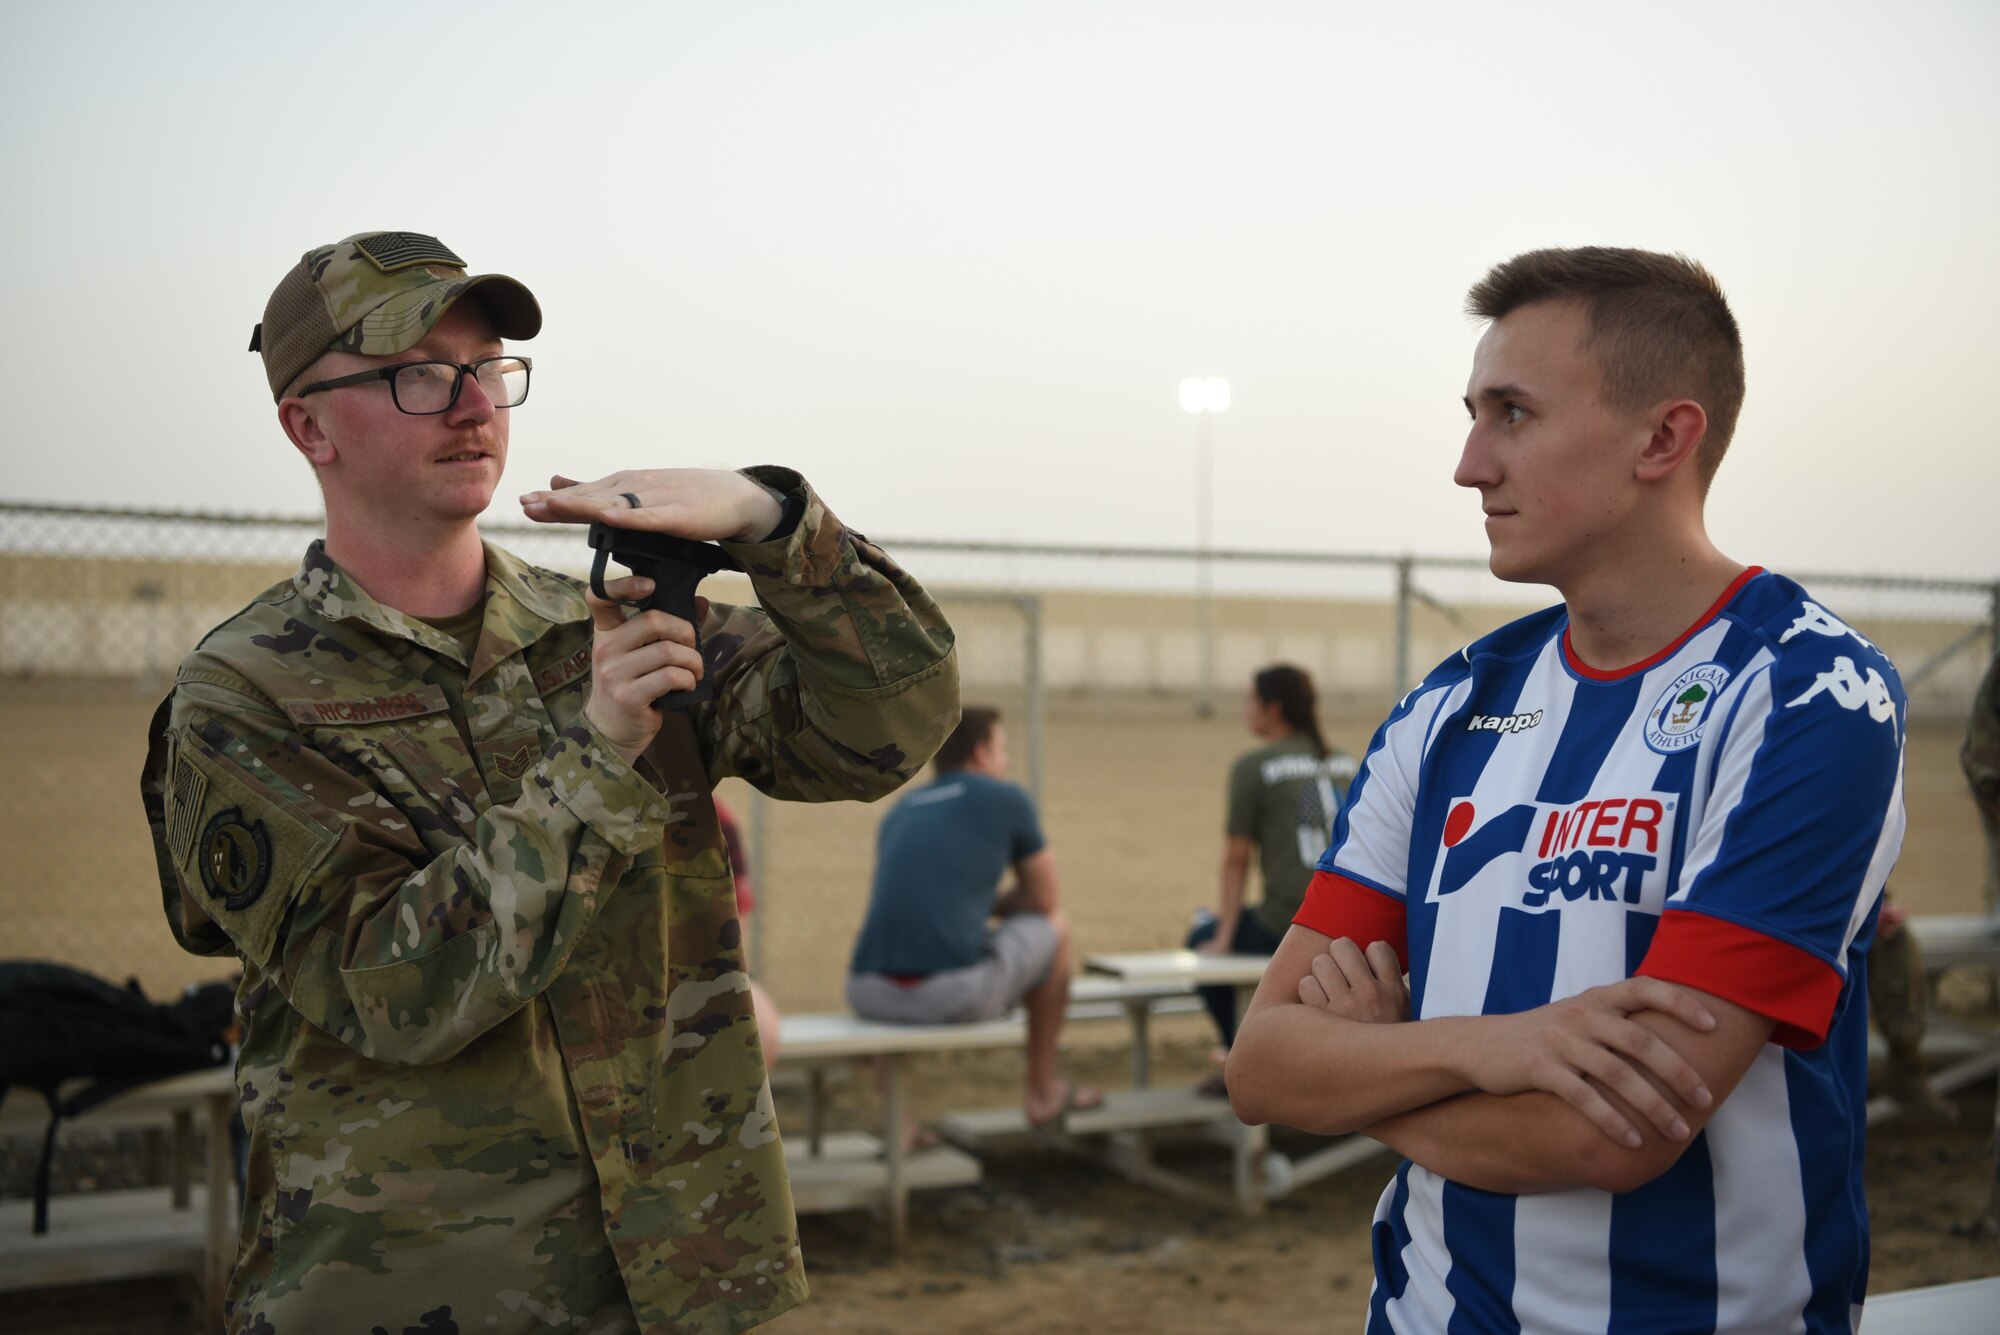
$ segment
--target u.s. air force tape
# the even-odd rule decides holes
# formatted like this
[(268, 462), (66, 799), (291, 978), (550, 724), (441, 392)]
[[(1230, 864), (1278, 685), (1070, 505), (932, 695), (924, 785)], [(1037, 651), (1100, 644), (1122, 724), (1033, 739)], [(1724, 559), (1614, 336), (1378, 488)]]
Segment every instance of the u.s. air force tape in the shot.
[(272, 869), (272, 847), (264, 822), (246, 818), (239, 807), (230, 807), (209, 818), (200, 835), (196, 858), (205, 890), (228, 910), (238, 911), (255, 902), (269, 885)]

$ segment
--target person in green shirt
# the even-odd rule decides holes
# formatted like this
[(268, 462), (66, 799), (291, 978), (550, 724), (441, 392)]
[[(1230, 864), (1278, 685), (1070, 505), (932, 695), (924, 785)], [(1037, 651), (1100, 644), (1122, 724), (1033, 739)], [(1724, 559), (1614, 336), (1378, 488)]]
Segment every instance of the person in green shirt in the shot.
[[(1256, 672), (1244, 704), (1245, 724), (1262, 743), (1239, 757), (1230, 769), (1218, 908), (1198, 910), (1186, 946), (1207, 953), (1273, 954), (1298, 910), (1318, 857), (1329, 844), (1332, 827), (1357, 766), (1356, 759), (1327, 745), (1319, 726), (1315, 687), (1309, 675), (1298, 667), (1279, 663)], [(1200, 989), (1222, 1039), (1219, 1058), (1233, 1041), (1236, 1025), (1234, 990), (1225, 986)], [(1246, 908), (1246, 893), (1253, 857), (1260, 871), (1264, 893), (1257, 903)], [(1224, 1094), (1220, 1073), (1203, 1082), (1203, 1092)]]

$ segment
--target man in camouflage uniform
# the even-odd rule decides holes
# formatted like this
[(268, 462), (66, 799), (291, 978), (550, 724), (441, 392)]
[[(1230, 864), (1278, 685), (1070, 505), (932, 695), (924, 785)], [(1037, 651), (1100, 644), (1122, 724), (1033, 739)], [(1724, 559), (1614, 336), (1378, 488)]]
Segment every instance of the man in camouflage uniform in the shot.
[[(1870, 1013), (1888, 1042), (1883, 1091), (1924, 1120), (1955, 1121), (1957, 1107), (1937, 1094), (1930, 1085), (1928, 1061), (1921, 1047), (1928, 1020), (1929, 976), (1913, 934), (1905, 927), (1910, 912), (1887, 899), (1886, 892), (1869, 978)], [(1961, 752), (1962, 765), (1985, 830), (1986, 860), (1983, 893), (1988, 913), (2000, 911), (2000, 655), (1996, 655), (1976, 694)]]
[(1983, 894), (1988, 913), (2000, 913), (2000, 653), (1996, 653), (1975, 697), (1961, 753), (1962, 765), (1985, 832), (1986, 860)]
[[(606, 522), (719, 541), (747, 567), (762, 609), (709, 606), (695, 628), (658, 610), (635, 614), (480, 541), (475, 522), (501, 479), (511, 406), (525, 397), (529, 367), (500, 344), (538, 332), (540, 307), (512, 278), (476, 275), (432, 237), (375, 232), (310, 251), (275, 290), (256, 339), (287, 437), (313, 465), (326, 497), (327, 537), (311, 545), (300, 570), (213, 631), (185, 661), (154, 722), (143, 784), (172, 930), (191, 952), (242, 957), (245, 1038), (237, 1071), (252, 1163), (227, 1308), (231, 1332), (737, 1332), (768, 1319), (805, 1296), (794, 1218), (748, 991), (731, 877), (709, 790), (730, 774), (786, 799), (873, 799), (914, 775), (949, 731), (959, 710), (952, 636), (933, 601), (879, 549), (845, 528), (791, 470), (628, 472), (523, 498), (532, 519)], [(700, 678), (713, 698), (682, 713), (650, 705)], [(608, 586), (613, 598), (638, 600), (648, 585), (632, 578)]]

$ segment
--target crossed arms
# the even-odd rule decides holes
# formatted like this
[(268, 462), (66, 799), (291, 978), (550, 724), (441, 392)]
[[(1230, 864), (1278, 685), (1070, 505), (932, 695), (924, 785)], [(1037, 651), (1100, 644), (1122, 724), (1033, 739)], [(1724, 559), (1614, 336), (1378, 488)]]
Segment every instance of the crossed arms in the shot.
[(1667, 1170), (1735, 1087), (1774, 1030), (1772, 1019), (1696, 989), (1648, 977), (1630, 978), (1518, 1014), (1409, 1020), (1409, 996), (1394, 949), (1380, 940), (1367, 948), (1293, 925), (1265, 973), (1228, 1059), (1226, 1078), (1233, 1108), (1246, 1123), (1276, 1122), (1323, 1134), (1364, 1133), (1447, 1179), (1482, 1189), (1513, 1194), (1587, 1187), (1616, 1192), (1632, 1190)]

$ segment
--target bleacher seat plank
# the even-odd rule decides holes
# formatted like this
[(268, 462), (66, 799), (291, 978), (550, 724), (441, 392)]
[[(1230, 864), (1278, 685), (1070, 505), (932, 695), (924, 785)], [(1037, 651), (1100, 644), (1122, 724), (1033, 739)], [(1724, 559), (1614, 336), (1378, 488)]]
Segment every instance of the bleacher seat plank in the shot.
[(844, 1012), (784, 1015), (780, 1022), (781, 1061), (823, 1061), (899, 1054), (1013, 1046), (1021, 1043), (1025, 1035), (1025, 1021), (1018, 1017), (954, 1025), (897, 1025), (866, 1020)]
[[(1062, 1120), (1060, 1131), (1071, 1136), (1109, 1135), (1122, 1132), (1234, 1122), (1234, 1115), (1226, 1099), (1204, 1097), (1189, 1088), (1150, 1087), (1141, 1089), (1107, 1091), (1102, 1105), (1094, 1109), (1070, 1111)], [(942, 1118), (938, 1126), (945, 1137), (955, 1143), (976, 1148), (988, 1143), (1031, 1135), (1023, 1110), (1016, 1106), (954, 1112)]]
[[(61, 1125), (66, 1129), (173, 1128), (172, 1185), (135, 1192), (107, 1191), (62, 1194), (50, 1200), (50, 1233), (38, 1239), (32, 1235), (32, 1200), (0, 1205), (0, 1290), (190, 1271), (201, 1279), (204, 1329), (220, 1329), (222, 1296), (236, 1245), (233, 1176), (228, 1128), (236, 1100), (233, 1070), (226, 1065), (145, 1084)], [(40, 1136), (46, 1125), (47, 1107), (37, 1093), (13, 1087), (0, 1110), (0, 1134)], [(198, 1175), (191, 1153), (197, 1129), (208, 1136), (206, 1163)], [(173, 1208), (176, 1194), (187, 1204), (183, 1210)], [(190, 1189), (197, 1175), (206, 1187)]]
[(2000, 1304), (2000, 1276), (1887, 1293), (1869, 1295), (1861, 1314), (1860, 1335), (1946, 1335), (1950, 1332), (1991, 1330), (1993, 1313)]
[(38, 1238), (31, 1233), (32, 1200), (0, 1202), (0, 1292), (122, 1279), (201, 1272), (204, 1254), (205, 1188), (194, 1187), (189, 1210), (174, 1210), (169, 1187), (67, 1194), (52, 1200), (49, 1232)]
[[(824, 1136), (820, 1155), (810, 1155), (802, 1145), (786, 1144), (787, 1172), (796, 1209), (804, 1214), (882, 1206), (888, 1189), (888, 1171), (879, 1137), (865, 1132), (841, 1132)], [(982, 1178), (979, 1162), (950, 1147), (939, 1146), (907, 1152), (902, 1165), (905, 1188), (913, 1190), (972, 1185)]]
[(1920, 915), (1911, 916), (1907, 924), (1918, 942), (1927, 971), (1935, 973), (1949, 968), (1968, 966), (2000, 967), (2000, 915)]

